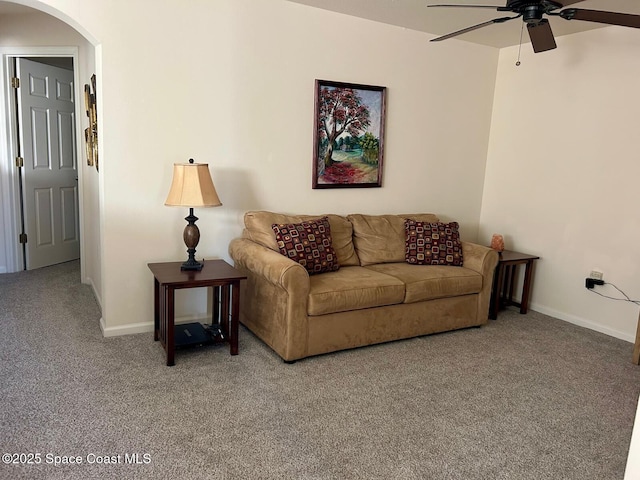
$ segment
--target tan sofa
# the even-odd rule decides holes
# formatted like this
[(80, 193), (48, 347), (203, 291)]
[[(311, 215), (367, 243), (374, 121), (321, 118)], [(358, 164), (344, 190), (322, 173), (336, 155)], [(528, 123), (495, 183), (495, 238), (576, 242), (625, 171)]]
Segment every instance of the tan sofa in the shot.
[(493, 274), (499, 255), (490, 248), (462, 241), (463, 266), (412, 265), (405, 262), (405, 218), (426, 222), (438, 222), (434, 214), (382, 215), (328, 215), (333, 245), (340, 266), (339, 270), (310, 276), (304, 267), (279, 253), (272, 225), (319, 219), (320, 215), (287, 215), (261, 211), (245, 213), (243, 237), (232, 240), (228, 250), (237, 268), (247, 276), (241, 287), (240, 321), (286, 361), (362, 346), (481, 325), (487, 322)]

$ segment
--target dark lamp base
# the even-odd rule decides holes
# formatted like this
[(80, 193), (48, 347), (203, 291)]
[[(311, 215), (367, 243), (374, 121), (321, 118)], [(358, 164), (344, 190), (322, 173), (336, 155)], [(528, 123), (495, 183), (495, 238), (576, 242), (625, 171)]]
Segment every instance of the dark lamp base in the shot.
[(201, 271), (203, 267), (203, 263), (197, 261), (195, 258), (196, 247), (199, 243), (200, 233), (198, 228), (195, 223), (198, 219), (193, 213), (193, 208), (190, 208), (189, 215), (184, 219), (188, 221), (188, 223), (185, 227), (183, 234), (183, 239), (187, 247), (188, 259), (181, 266), (181, 271)]
[(181, 266), (181, 270), (184, 271), (201, 271), (203, 267), (204, 264), (202, 262), (187, 260)]

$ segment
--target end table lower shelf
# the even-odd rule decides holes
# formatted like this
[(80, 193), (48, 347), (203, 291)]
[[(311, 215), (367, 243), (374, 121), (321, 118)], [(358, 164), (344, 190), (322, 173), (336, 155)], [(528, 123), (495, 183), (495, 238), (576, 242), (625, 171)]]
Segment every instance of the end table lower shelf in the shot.
[(192, 323), (179, 324), (174, 326), (174, 348), (179, 348), (200, 345), (204, 345), (223, 342), (226, 339), (222, 333), (220, 324), (208, 325), (204, 325), (198, 322), (190, 322)]

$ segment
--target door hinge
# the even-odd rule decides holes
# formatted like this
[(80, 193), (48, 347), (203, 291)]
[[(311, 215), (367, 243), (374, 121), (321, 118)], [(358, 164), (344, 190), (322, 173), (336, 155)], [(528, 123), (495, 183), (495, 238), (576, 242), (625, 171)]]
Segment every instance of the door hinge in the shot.
[(20, 86), (20, 79), (17, 77), (12, 77), (11, 80), (11, 87), (14, 88), (19, 88)]
[(24, 159), (21, 157), (16, 157), (16, 167), (20, 168), (23, 167), (24, 167)]
[(19, 236), (19, 243), (24, 244), (28, 243), (27, 242), (27, 234), (23, 233), (22, 232)]

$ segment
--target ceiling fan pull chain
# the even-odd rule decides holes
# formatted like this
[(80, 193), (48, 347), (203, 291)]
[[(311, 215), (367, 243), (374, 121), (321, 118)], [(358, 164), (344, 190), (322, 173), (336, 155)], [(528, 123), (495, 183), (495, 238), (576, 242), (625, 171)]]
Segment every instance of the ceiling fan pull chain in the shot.
[(521, 56), (522, 41), (523, 37), (524, 26), (524, 22), (522, 22), (520, 39), (518, 55), (518, 57), (517, 61), (515, 65), (519, 67), (521, 64), (520, 58)]

